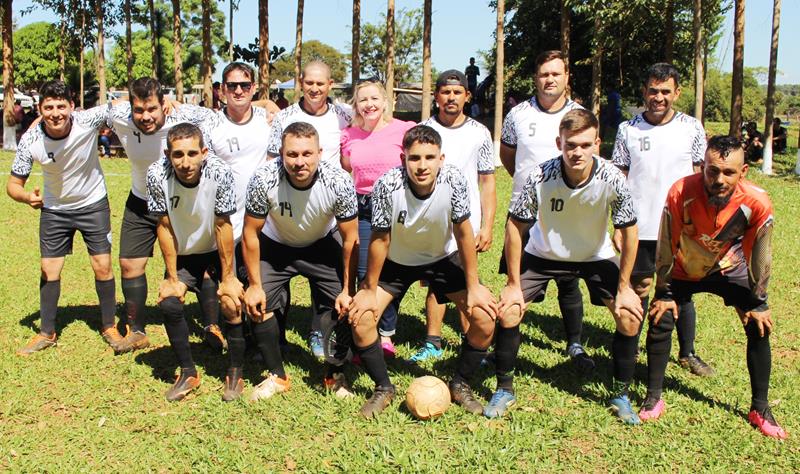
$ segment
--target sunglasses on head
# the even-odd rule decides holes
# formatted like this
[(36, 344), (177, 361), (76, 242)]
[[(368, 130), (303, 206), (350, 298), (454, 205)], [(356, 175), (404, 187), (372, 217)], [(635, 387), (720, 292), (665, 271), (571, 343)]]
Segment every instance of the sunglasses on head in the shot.
[(235, 91), (239, 86), (244, 92), (248, 92), (252, 87), (253, 83), (249, 81), (244, 82), (225, 82), (226, 88), (231, 91)]

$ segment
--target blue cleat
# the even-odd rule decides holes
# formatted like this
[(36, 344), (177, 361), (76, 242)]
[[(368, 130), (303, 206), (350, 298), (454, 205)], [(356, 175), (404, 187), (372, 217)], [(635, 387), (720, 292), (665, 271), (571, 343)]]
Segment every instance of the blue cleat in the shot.
[(626, 424), (631, 425), (639, 425), (641, 422), (640, 418), (634, 410), (627, 395), (618, 395), (610, 400), (610, 410)]
[(314, 357), (321, 359), (325, 358), (324, 351), (322, 341), (322, 333), (318, 331), (312, 331), (309, 335), (309, 347)]
[(443, 355), (443, 349), (437, 348), (431, 342), (426, 342), (425, 345), (409, 358), (409, 361), (413, 363), (417, 363), (433, 359), (440, 359)]
[(512, 391), (500, 388), (493, 395), (488, 405), (484, 408), (483, 413), (486, 418), (496, 418), (504, 416), (510, 407), (516, 403), (516, 399)]

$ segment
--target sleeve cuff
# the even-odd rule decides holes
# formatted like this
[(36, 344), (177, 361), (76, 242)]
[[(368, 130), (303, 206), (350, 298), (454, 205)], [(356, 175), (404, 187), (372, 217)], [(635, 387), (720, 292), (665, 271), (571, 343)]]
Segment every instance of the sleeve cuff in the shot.
[(336, 217), (337, 222), (345, 222), (350, 221), (358, 217), (358, 213), (356, 213), (354, 214), (349, 216), (343, 217)]
[(234, 209), (234, 210), (222, 212), (223, 213), (216, 213), (215, 211), (215, 215), (218, 217), (221, 217), (230, 216), (236, 213), (236, 209)]
[(517, 146), (516, 144), (512, 144), (505, 141), (501, 140), (501, 144), (507, 146), (507, 147), (516, 148)]
[(527, 224), (533, 223), (537, 220), (535, 217), (530, 219), (522, 218), (514, 214), (510, 213), (509, 212), (508, 216), (510, 219)]
[(615, 224), (614, 227), (616, 229), (621, 229), (633, 226), (633, 225), (637, 224), (637, 220), (635, 219), (631, 221), (626, 223), (620, 224)]
[(486, 175), (495, 174), (495, 169), (490, 169), (488, 170), (482, 170), (484, 171), (479, 170), (478, 173), (480, 175)]
[(391, 227), (389, 226), (385, 227), (379, 226), (373, 226), (375, 225), (371, 226), (371, 230), (374, 232), (379, 232), (388, 233), (391, 229)]
[(452, 221), (455, 224), (459, 224), (469, 219), (471, 215), (471, 213), (467, 213), (463, 215)]
[(10, 174), (15, 177), (22, 179), (26, 179), (29, 178), (30, 174), (25, 175), (17, 173), (13, 171), (11, 171)]

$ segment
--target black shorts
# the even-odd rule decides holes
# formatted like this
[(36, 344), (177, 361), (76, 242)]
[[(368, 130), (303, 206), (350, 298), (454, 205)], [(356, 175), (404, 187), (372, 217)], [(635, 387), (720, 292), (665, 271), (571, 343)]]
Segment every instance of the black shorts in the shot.
[(157, 239), (157, 233), (158, 217), (148, 214), (146, 201), (137, 197), (130, 192), (126, 202), (121, 228), (120, 239), (120, 258), (137, 258), (152, 257), (154, 245)]
[(331, 233), (306, 247), (296, 248), (279, 243), (262, 234), (260, 236), (260, 270), (263, 289), (266, 295), (267, 303), (266, 312), (272, 312), (285, 309), (288, 304), (288, 283), (294, 276), (303, 276), (309, 280), (314, 314), (322, 314), (333, 311), (335, 300), (342, 291), (342, 246)]
[(177, 256), (177, 275), (179, 280), (187, 286), (189, 290), (195, 293), (199, 293), (205, 274), (209, 275), (210, 279), (216, 282), (220, 282), (221, 270), (221, 266), (218, 251), (215, 251), (207, 253), (201, 254), (181, 255)]
[(748, 276), (745, 274), (733, 276), (729, 275), (713, 274), (699, 281), (690, 281), (673, 279), (670, 286), (674, 300), (679, 304), (690, 301), (694, 293), (711, 293), (721, 297), (726, 306), (732, 306), (747, 312), (755, 309), (765, 303), (753, 296), (750, 286)]
[(433, 293), (440, 304), (446, 304), (449, 300), (446, 295), (458, 292), (466, 289), (466, 281), (462, 264), (460, 260), (459, 252), (456, 251), (449, 256), (427, 265), (413, 266), (401, 265), (386, 258), (381, 272), (378, 285), (396, 299), (400, 299), (414, 282), (422, 280), (428, 283), (429, 291)]
[(638, 244), (637, 254), (631, 274), (633, 276), (643, 278), (652, 277), (655, 273), (656, 269), (655, 262), (657, 241), (653, 240), (640, 240)]
[(97, 202), (76, 210), (66, 211), (60, 211), (43, 208), (40, 214), (40, 225), (39, 232), (41, 258), (63, 257), (72, 253), (74, 236), (76, 231), (80, 231), (88, 250), (89, 255), (95, 255), (110, 254), (112, 245), (112, 237), (110, 221), (110, 211), (108, 199), (104, 198)]
[(544, 300), (545, 294), (549, 281), (570, 278), (580, 278), (585, 281), (589, 289), (591, 304), (604, 307), (603, 299), (613, 299), (616, 295), (618, 285), (619, 273), (618, 264), (613, 260), (603, 260), (588, 262), (565, 262), (543, 259), (524, 252), (522, 260), (521, 277), (521, 287), (525, 302), (540, 302)]

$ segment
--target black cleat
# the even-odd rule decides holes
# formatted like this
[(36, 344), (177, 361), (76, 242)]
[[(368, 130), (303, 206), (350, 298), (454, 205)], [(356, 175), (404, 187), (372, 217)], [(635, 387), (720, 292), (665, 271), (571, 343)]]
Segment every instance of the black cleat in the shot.
[(376, 387), (371, 397), (363, 405), (360, 410), (360, 414), (362, 417), (370, 419), (375, 417), (390, 405), (395, 395), (395, 389), (394, 385), (389, 387)]
[(483, 414), (483, 406), (475, 397), (471, 388), (467, 383), (458, 381), (450, 381), (449, 388), (452, 401), (461, 406), (467, 411), (473, 414), (479, 415)]

